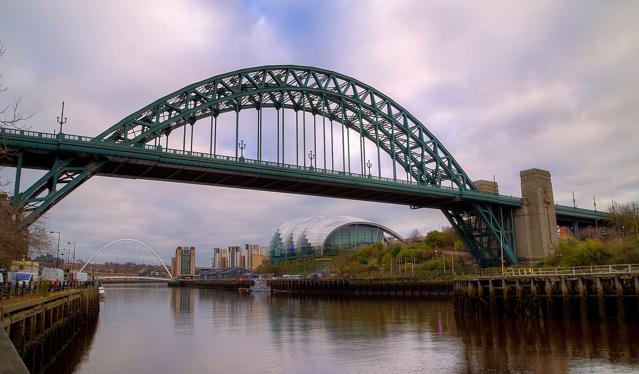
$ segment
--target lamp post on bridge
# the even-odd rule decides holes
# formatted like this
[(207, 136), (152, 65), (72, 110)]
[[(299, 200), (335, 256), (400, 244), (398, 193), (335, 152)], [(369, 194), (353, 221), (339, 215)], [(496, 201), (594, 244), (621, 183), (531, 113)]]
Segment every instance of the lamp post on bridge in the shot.
[(240, 155), (239, 161), (243, 162), (244, 160), (243, 152), (246, 147), (246, 143), (242, 140), (238, 143), (238, 147), (241, 151), (241, 157)]
[(368, 178), (372, 178), (371, 170), (372, 164), (370, 160), (368, 160), (366, 164), (367, 167), (369, 172), (368, 174)]
[(60, 129), (59, 132), (61, 135), (62, 131), (62, 126), (67, 123), (67, 117), (64, 117), (64, 100), (62, 103), (62, 107), (61, 114), (59, 117), (58, 116), (56, 122), (60, 125)]
[(316, 156), (312, 150), (310, 152), (309, 150), (308, 156), (310, 160), (310, 168), (308, 168), (312, 171), (314, 170), (313, 163), (313, 159), (317, 158), (316, 157)]

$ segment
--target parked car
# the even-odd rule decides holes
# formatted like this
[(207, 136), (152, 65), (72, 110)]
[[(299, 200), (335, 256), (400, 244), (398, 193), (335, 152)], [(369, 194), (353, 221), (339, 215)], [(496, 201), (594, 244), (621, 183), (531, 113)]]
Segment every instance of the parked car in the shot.
[(78, 281), (79, 282), (85, 282), (89, 280), (89, 275), (85, 272), (74, 272), (74, 280)]
[(16, 272), (15, 275), (18, 286), (22, 286), (31, 284), (32, 287), (34, 283), (34, 282), (38, 280), (38, 274), (34, 273), (30, 273)]
[(7, 272), (5, 281), (8, 283), (16, 283), (16, 273), (14, 272)]
[(57, 282), (56, 281), (60, 283), (64, 282), (64, 271), (63, 269), (55, 268), (43, 268), (42, 270), (41, 279), (46, 280), (53, 282)]

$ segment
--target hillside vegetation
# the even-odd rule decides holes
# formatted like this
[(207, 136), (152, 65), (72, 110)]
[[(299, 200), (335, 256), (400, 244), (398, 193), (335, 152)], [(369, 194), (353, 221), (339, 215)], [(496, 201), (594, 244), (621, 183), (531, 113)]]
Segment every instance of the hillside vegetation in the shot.
[(286, 274), (306, 274), (323, 271), (325, 265), (332, 274), (342, 277), (368, 277), (391, 276), (433, 276), (452, 275), (453, 268), (456, 272), (468, 271), (476, 267), (468, 261), (463, 261), (459, 255), (451, 254), (456, 250), (464, 254), (464, 244), (456, 238), (455, 232), (451, 229), (442, 231), (431, 231), (424, 237), (412, 237), (408, 243), (400, 243), (385, 246), (379, 243), (363, 246), (351, 251), (344, 251), (332, 256), (325, 257), (323, 261), (317, 259), (295, 260), (275, 265), (270, 264), (261, 266), (257, 272), (270, 273), (280, 276)]

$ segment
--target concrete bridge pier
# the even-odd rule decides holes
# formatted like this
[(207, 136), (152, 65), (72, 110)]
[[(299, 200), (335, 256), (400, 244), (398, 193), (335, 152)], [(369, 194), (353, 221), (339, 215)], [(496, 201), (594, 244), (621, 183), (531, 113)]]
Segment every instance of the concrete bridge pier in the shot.
[(525, 262), (533, 262), (542, 260), (553, 253), (555, 247), (559, 241), (557, 230), (557, 219), (550, 173), (546, 170), (536, 169), (528, 169), (520, 172), (522, 200), (522, 207), (515, 211), (515, 243), (518, 257)]

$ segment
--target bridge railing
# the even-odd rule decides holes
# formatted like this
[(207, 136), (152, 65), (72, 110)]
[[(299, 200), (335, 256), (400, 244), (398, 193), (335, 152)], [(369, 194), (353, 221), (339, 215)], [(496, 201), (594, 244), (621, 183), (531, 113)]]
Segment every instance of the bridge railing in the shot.
[(8, 128), (2, 128), (1, 130), (0, 128), (0, 133), (16, 135), (22, 135), (26, 136), (43, 138), (52, 139), (56, 139), (56, 134), (38, 132), (27, 130), (16, 129)]
[[(334, 175), (377, 180), (411, 185), (420, 185), (417, 182), (400, 179), (376, 176), (350, 172), (298, 165), (269, 161), (222, 155), (200, 152), (166, 148), (159, 145), (140, 144), (133, 147), (152, 151), (181, 156), (236, 162), (241, 162), (254, 165), (307, 171)], [(55, 134), (16, 129), (0, 128), (0, 133), (50, 139), (84, 142), (92, 142), (96, 139), (84, 136), (61, 133)], [(130, 144), (113, 143), (112, 146), (117, 146), (125, 148), (131, 148)], [(454, 190), (458, 189), (450, 186), (441, 185), (436, 188)]]
[[(165, 148), (160, 145), (144, 144), (137, 144), (132, 147), (150, 151), (187, 157), (243, 163), (260, 166), (282, 168), (294, 170), (362, 179), (373, 180), (389, 183), (397, 183), (406, 185), (419, 186), (426, 188), (434, 188), (455, 191), (459, 191), (459, 189), (451, 186), (441, 185), (435, 186), (425, 185), (412, 180), (375, 176), (371, 174), (366, 174), (335, 170), (277, 162), (222, 155), (193, 151)], [(96, 138), (84, 136), (61, 133), (55, 134), (26, 130), (3, 128), (0, 133), (63, 141), (69, 141), (87, 143), (96, 142)], [(113, 142), (110, 146), (120, 147), (130, 149), (132, 145)], [(471, 191), (475, 193), (490, 195), (494, 194), (481, 191)], [(516, 199), (511, 196), (499, 195), (502, 198), (507, 198)]]
[(97, 275), (99, 276), (95, 276), (96, 280), (126, 280), (130, 279), (143, 280), (164, 281), (168, 281), (174, 278), (162, 277), (141, 276), (127, 275), (114, 275), (116, 276), (110, 275)]

